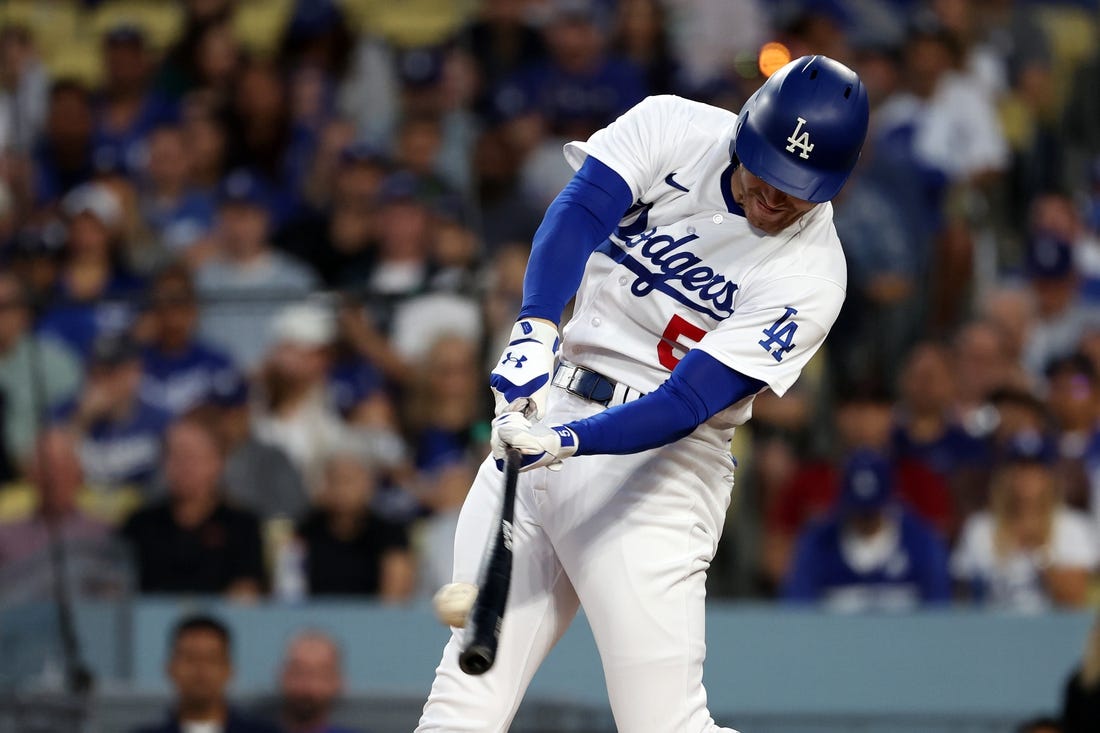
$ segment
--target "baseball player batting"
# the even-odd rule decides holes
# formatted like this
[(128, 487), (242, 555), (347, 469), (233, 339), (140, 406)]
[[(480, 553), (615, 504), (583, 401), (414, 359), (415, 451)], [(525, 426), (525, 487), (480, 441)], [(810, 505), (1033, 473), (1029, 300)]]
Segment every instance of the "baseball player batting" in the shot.
[[(746, 103), (739, 114), (673, 96), (649, 97), (585, 142), (569, 142), (564, 154), (577, 173), (552, 203), (535, 237), (525, 279), (522, 311), (490, 380), (498, 405), (491, 443), (497, 460), (512, 446), (525, 455), (512, 520), (513, 572), (495, 665), (481, 677), (462, 674), (457, 663), (465, 629), (453, 629), (417, 730), (486, 733), (507, 730), (531, 677), (582, 605), (600, 653), (614, 719), (623, 733), (697, 733), (721, 731), (710, 715), (703, 685), (705, 576), (720, 537), (733, 483), (732, 432), (750, 418), (753, 397), (765, 388), (783, 396), (821, 345), (840, 310), (847, 286), (845, 260), (832, 223), (831, 204), (857, 162), (868, 124), (868, 96), (856, 73), (826, 56), (806, 56), (781, 67)], [(456, 539), (454, 581), (476, 584), (487, 537), (499, 520), (502, 485), (499, 464), (491, 458), (483, 464), (461, 512)], [(574, 314), (559, 337), (557, 325), (566, 304), (575, 295)], [(508, 412), (526, 401), (533, 413)]]

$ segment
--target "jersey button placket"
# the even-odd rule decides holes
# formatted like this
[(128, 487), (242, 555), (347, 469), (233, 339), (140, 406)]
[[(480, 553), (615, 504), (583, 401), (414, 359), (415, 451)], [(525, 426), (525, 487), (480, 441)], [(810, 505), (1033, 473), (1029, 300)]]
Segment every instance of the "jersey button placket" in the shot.
[(597, 328), (601, 325), (602, 321), (599, 317), (593, 317), (590, 322), (592, 326)]

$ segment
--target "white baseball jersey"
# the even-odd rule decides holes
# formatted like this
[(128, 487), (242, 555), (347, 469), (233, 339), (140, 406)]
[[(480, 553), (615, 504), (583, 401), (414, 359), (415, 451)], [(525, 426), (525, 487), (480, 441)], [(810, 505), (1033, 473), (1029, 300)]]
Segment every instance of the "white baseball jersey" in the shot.
[[(578, 293), (574, 315), (563, 331), (563, 358), (647, 393), (662, 384), (687, 349), (698, 348), (737, 371), (766, 383), (777, 395), (783, 395), (821, 344), (840, 311), (846, 290), (846, 265), (832, 221), (831, 203), (819, 204), (782, 232), (770, 236), (750, 226), (729, 191), (733, 169), (729, 152), (736, 114), (674, 96), (650, 97), (586, 141), (566, 144), (565, 157), (578, 170), (589, 154), (620, 174), (637, 200), (613, 235), (588, 261)], [(706, 425), (726, 433), (751, 415), (751, 396), (713, 417)]]
[[(520, 475), (513, 525), (513, 578), (495, 666), (479, 678), (460, 673), (456, 660), (466, 631), (454, 628), (440, 664), (417, 733), (504, 733), (536, 669), (582, 605), (599, 649), (616, 728), (624, 733), (737, 733), (712, 720), (703, 683), (706, 577), (730, 503), (734, 466), (725, 438), (750, 416), (751, 396), (713, 417), (690, 438), (634, 454), (572, 456), (555, 471), (541, 469)], [(841, 308), (846, 284), (845, 264), (828, 203), (815, 206), (788, 229), (772, 237), (750, 227), (730, 191), (733, 168), (728, 152), (736, 117), (728, 112), (672, 96), (649, 98), (587, 141), (567, 144), (565, 155), (575, 169), (591, 154), (624, 178), (636, 201), (615, 232), (587, 261), (573, 317), (563, 331), (562, 357), (646, 393), (659, 387), (689, 348), (701, 348), (721, 362), (783, 394), (821, 344)], [(485, 540), (500, 515), (501, 475), (491, 458), (483, 464), (463, 507), (456, 532), (454, 582), (477, 582)], [(546, 424), (566, 424), (598, 414), (603, 406), (556, 387), (547, 400)], [(812, 133), (791, 129), (792, 156), (812, 150)]]

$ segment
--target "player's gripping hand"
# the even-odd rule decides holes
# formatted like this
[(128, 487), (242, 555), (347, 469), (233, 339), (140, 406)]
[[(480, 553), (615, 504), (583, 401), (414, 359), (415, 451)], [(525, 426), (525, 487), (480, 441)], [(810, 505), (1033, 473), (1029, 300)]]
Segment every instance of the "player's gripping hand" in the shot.
[(526, 403), (525, 413), (537, 421), (545, 415), (546, 403), (560, 343), (557, 328), (548, 322), (536, 319), (520, 319), (513, 327), (509, 343), (491, 373), (490, 383), (494, 396), (497, 416)]
[(519, 412), (507, 412), (494, 419), (492, 424), (491, 449), (500, 466), (507, 447), (517, 448), (524, 456), (521, 471), (547, 466), (553, 469), (560, 468), (561, 461), (573, 455), (578, 449), (577, 435), (569, 428), (564, 426), (547, 426), (537, 423), (532, 423)]

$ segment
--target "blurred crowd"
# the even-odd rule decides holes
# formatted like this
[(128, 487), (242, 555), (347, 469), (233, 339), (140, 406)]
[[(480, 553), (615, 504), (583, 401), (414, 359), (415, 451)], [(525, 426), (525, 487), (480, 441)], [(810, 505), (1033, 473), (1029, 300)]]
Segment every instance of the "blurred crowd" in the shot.
[(486, 447), (490, 410), (487, 372), (518, 311), (527, 254), (543, 210), (570, 176), (560, 145), (588, 136), (649, 94), (676, 93), (734, 110), (762, 83), (766, 58), (824, 53), (856, 68), (870, 92), (872, 125), (858, 171), (832, 206), (849, 265), (849, 297), (824, 351), (785, 398), (764, 394), (732, 445), (740, 466), (732, 517), (709, 580), (715, 595), (774, 597), (853, 610), (964, 602), (1028, 611), (1089, 603), (1100, 566), (1100, 102), (1097, 3), (982, 0), (496, 0), (394, 4), (365, 0), (9, 1), (0, 8), (0, 517), (0, 569), (32, 566), (58, 537), (82, 549), (101, 541), (128, 548), (135, 585), (142, 593), (225, 594), (241, 599), (361, 595), (395, 601), (427, 596), (449, 579), (456, 514)]

